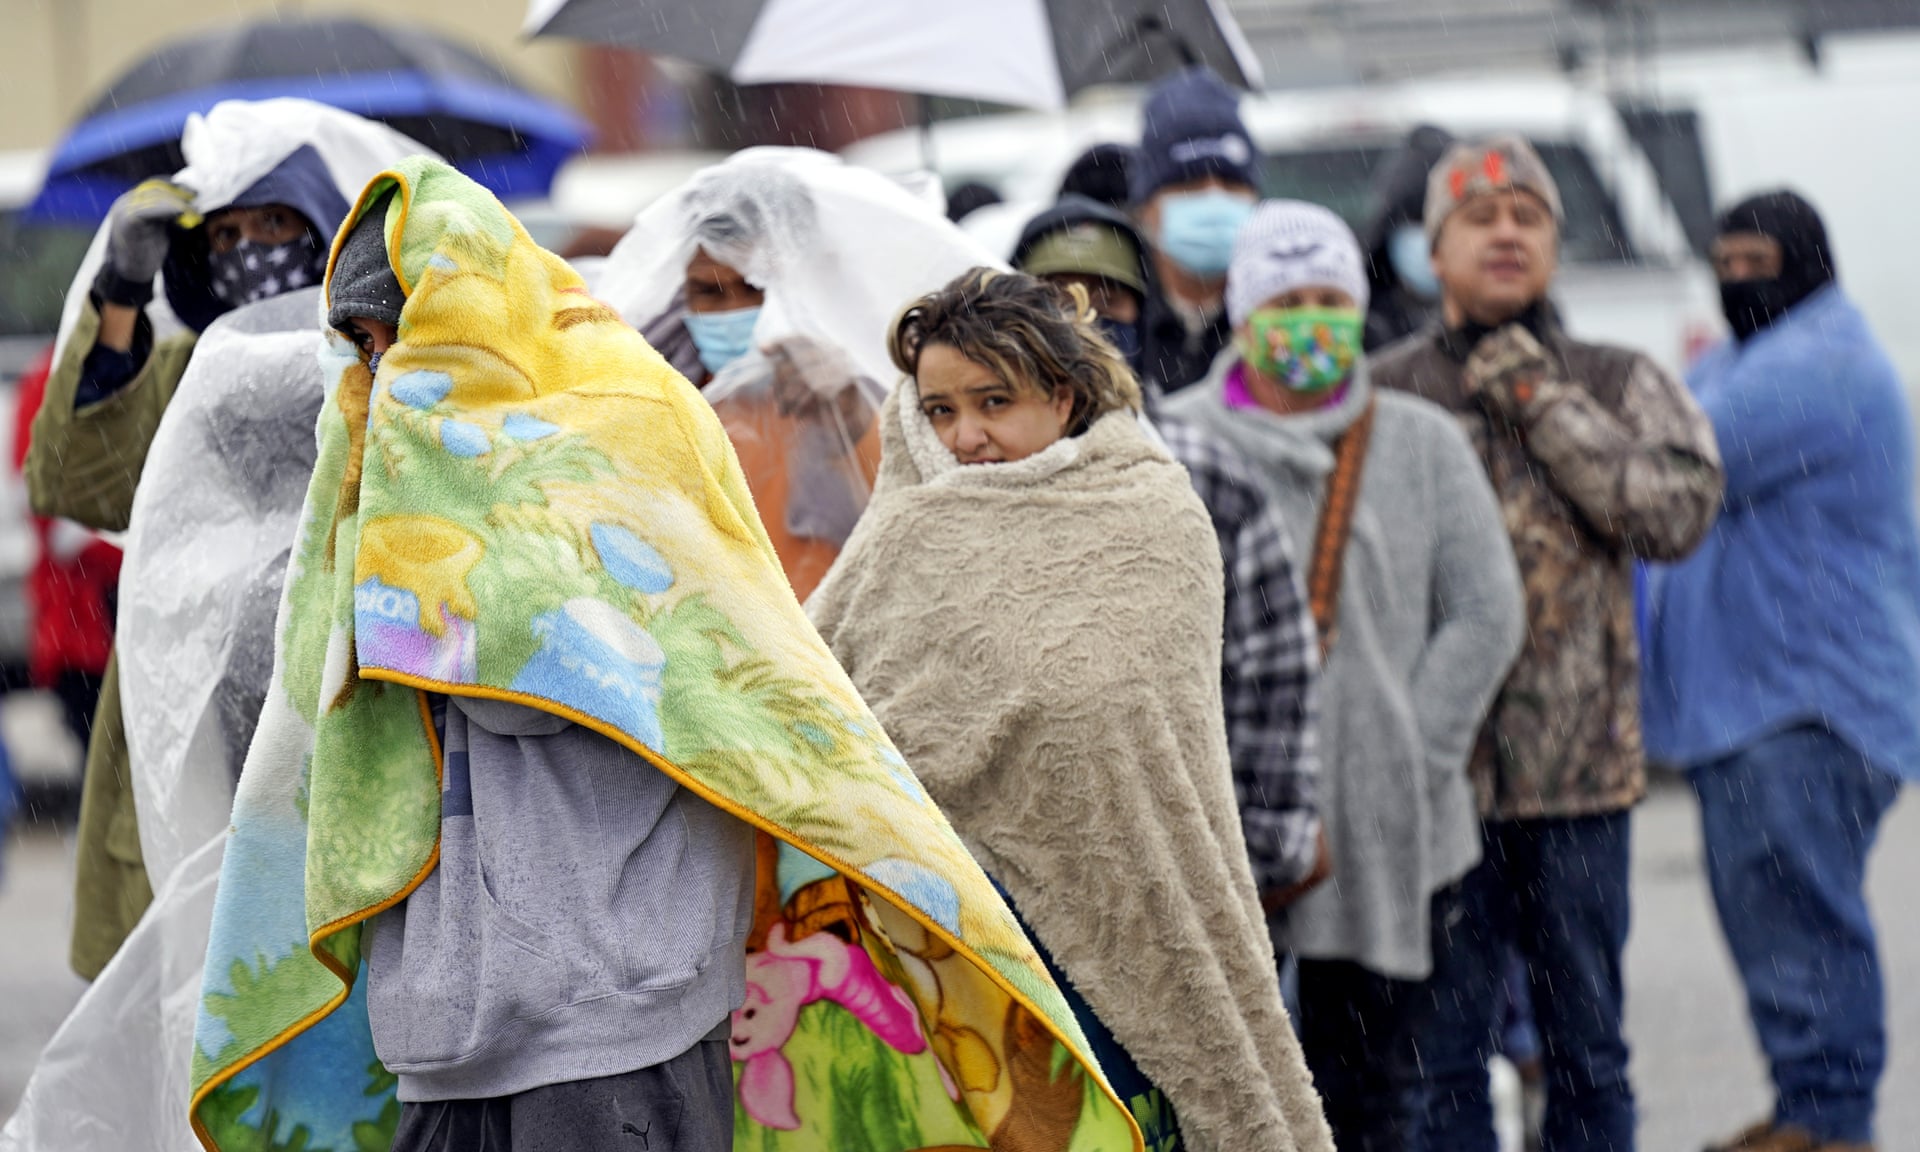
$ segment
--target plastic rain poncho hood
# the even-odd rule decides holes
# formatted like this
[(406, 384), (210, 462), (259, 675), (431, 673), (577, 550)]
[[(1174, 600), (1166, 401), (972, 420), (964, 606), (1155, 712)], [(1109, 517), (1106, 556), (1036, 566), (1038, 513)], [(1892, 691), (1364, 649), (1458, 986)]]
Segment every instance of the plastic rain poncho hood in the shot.
[[(186, 163), (171, 179), (195, 191), (194, 207), (204, 215), (232, 205), (302, 147), (310, 146), (328, 171), (341, 202), (348, 204), (370, 177), (403, 156), (433, 152), (385, 125), (314, 101), (288, 97), (258, 101), (224, 100), (205, 113), (189, 116), (180, 144)], [(102, 222), (68, 292), (59, 329), (57, 363), (104, 257), (110, 222)], [(166, 302), (168, 294), (162, 290), (147, 308), (156, 340), (183, 330), (184, 322)], [(339, 220), (311, 221), (329, 241)]]
[[(803, 601), (827, 571), (866, 504), (879, 463), (878, 406), (894, 373), (885, 348), (886, 329), (903, 306), (975, 266), (996, 264), (988, 253), (918, 198), (886, 178), (810, 149), (751, 149), (703, 171), (644, 212), (607, 261), (596, 290), (702, 390), (726, 427), (786, 575)], [(689, 261), (700, 248), (765, 292), (747, 352), (710, 379), (688, 331), (685, 283)]]

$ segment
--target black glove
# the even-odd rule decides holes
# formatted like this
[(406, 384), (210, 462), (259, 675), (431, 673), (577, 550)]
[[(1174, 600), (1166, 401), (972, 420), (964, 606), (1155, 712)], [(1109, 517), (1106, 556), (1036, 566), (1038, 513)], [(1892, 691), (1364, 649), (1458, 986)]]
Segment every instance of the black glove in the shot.
[(142, 307), (153, 298), (153, 283), (168, 253), (172, 226), (191, 227), (201, 222), (191, 190), (158, 177), (144, 182), (118, 198), (111, 210), (105, 258), (92, 288), (103, 301), (130, 307)]

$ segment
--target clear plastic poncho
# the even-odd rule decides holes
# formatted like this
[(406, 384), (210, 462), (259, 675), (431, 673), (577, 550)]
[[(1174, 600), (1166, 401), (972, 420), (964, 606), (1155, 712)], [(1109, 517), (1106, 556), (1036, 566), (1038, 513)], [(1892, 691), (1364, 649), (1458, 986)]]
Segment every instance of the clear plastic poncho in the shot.
[[(887, 329), (904, 306), (975, 266), (1004, 266), (921, 199), (884, 176), (811, 149), (756, 147), (703, 171), (644, 211), (601, 268), (593, 287), (691, 380), (700, 383), (730, 435), (768, 532), (795, 591), (803, 600), (826, 572), (865, 506), (878, 465), (878, 410), (895, 372), (886, 349)], [(735, 269), (766, 296), (752, 336), (752, 351), (710, 377), (685, 326), (687, 265), (700, 250)]]
[[(318, 288), (242, 307), (218, 319), (203, 334), (147, 456), (125, 541), (118, 637), (120, 683), (142, 847), (155, 898), (147, 913), (47, 1046), (16, 1112), (0, 1133), (0, 1152), (190, 1152), (198, 1147), (186, 1120), (190, 1055), (213, 903), (234, 787), (268, 683), (283, 576), (316, 450), (315, 419), (322, 401)], [(199, 190), (205, 211), (228, 203), (303, 144), (315, 146), (348, 203), (375, 173), (424, 148), (382, 125), (303, 100), (223, 103), (190, 123), (184, 145), (189, 163), (176, 179)], [(68, 301), (69, 329), (105, 246), (103, 229)]]

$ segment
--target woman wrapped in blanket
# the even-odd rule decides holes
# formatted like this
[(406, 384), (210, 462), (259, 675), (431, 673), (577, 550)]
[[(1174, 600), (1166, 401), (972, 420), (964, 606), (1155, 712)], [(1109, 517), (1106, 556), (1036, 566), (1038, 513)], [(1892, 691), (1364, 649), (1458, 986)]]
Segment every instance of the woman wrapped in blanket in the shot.
[(1181, 468), (1141, 430), (1139, 386), (1116, 350), (1101, 337), (1083, 291), (977, 268), (907, 308), (891, 332), (891, 356), (905, 375), (879, 419), (883, 458), (871, 505), (808, 606), (817, 628), (977, 859), (1003, 889), (1067, 992), (1112, 1084), (1140, 1121), (1150, 1149), (1331, 1149), (1330, 1137), (1283, 1007), (1235, 806), (1221, 709), (1219, 668), (1222, 573), (1211, 525)]
[(796, 594), (803, 602), (824, 575), (866, 505), (880, 457), (877, 416), (889, 370), (882, 337), (898, 306), (991, 257), (956, 228), (888, 179), (811, 149), (762, 148), (745, 151), (703, 172), (644, 212), (613, 253), (594, 288), (706, 395), (729, 434), (768, 532)]

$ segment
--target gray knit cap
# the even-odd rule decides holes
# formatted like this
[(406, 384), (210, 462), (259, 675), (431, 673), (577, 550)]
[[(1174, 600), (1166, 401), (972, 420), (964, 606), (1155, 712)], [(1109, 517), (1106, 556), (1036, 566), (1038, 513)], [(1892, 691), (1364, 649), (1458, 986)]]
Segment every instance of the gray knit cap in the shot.
[(1274, 200), (1261, 203), (1238, 234), (1228, 274), (1225, 301), (1230, 323), (1237, 327), (1265, 301), (1305, 286), (1337, 287), (1352, 297), (1363, 314), (1369, 305), (1369, 285), (1365, 262), (1352, 231), (1338, 215), (1318, 204), (1289, 200)]
[(349, 321), (357, 317), (378, 319), (397, 327), (406, 296), (399, 283), (388, 255), (385, 236), (385, 222), (395, 191), (389, 191), (370, 207), (353, 227), (335, 259), (327, 289), (329, 305), (328, 323), (335, 328), (346, 332)]

